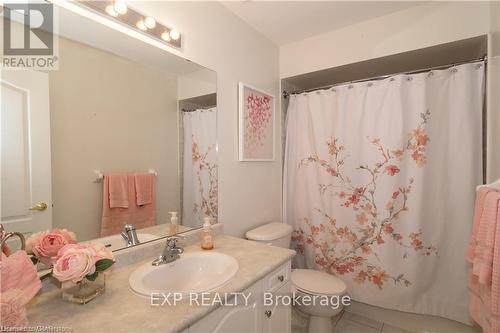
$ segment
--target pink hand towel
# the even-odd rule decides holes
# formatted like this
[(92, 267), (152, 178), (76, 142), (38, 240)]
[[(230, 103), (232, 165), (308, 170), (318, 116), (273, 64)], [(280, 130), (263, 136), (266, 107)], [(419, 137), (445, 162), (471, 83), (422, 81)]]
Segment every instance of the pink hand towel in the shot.
[(112, 173), (104, 176), (104, 181), (108, 183), (109, 199), (109, 208), (115, 208), (119, 207), (124, 208), (129, 208), (128, 187), (128, 175), (126, 174)]
[(0, 280), (1, 278), (0, 292), (3, 293), (8, 290), (15, 289), (21, 290), (23, 295), (28, 301), (35, 296), (35, 295), (41, 287), (41, 283), (36, 269), (32, 262), (25, 251), (16, 251), (15, 253), (7, 257), (3, 256), (0, 262)]
[(21, 290), (15, 289), (11, 289), (7, 291), (0, 293), (0, 326), (7, 328), (18, 327), (26, 327), (29, 323), (27, 319), (27, 313), (25, 305), (28, 301), (24, 297)]
[(18, 251), (8, 257), (1, 253), (0, 270), (0, 325), (8, 327), (28, 326), (25, 306), (36, 294), (41, 289), (41, 283), (35, 267), (32, 263), (25, 251)]
[(476, 200), (473, 229), (471, 241), (467, 255), (467, 259), (471, 264), (469, 271), (469, 311), (471, 316), (483, 329), (484, 333), (500, 333), (500, 192), (491, 189), (483, 188), (478, 191)]
[(476, 231), (475, 236), (476, 244), (474, 252), (474, 258), (472, 262), (472, 271), (473, 275), (478, 277), (478, 282), (486, 285), (490, 285), (492, 281), (492, 273), (494, 261), (494, 251), (495, 243), (500, 241), (500, 233), (498, 236), (497, 233), (497, 211), (500, 200), (500, 193), (496, 191), (488, 191), (485, 196), (481, 215), (479, 219), (479, 225)]
[(135, 183), (136, 199), (136, 203), (139, 207), (147, 204), (151, 204), (153, 200), (153, 195), (155, 183), (155, 175), (151, 173), (136, 173), (134, 176)]

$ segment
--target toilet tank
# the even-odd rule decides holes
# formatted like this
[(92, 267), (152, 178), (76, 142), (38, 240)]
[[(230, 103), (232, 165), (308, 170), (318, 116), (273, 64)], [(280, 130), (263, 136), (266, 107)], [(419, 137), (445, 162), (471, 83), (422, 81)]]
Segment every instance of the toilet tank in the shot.
[(258, 227), (254, 229), (250, 230), (245, 234), (247, 239), (279, 247), (289, 248), (291, 239), (292, 229), (290, 225), (284, 223), (278, 222), (271, 222)]

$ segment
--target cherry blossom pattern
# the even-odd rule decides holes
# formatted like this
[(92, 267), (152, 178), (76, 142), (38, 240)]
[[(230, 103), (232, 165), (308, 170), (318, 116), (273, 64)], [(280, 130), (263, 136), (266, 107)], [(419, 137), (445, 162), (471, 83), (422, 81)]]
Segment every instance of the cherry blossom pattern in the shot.
[[(193, 211), (194, 215), (198, 215), (201, 221), (203, 217), (207, 216), (212, 218), (213, 223), (216, 223), (218, 216), (218, 197), (217, 164), (209, 161), (210, 155), (214, 154), (215, 146), (214, 144), (209, 145), (205, 153), (201, 152), (198, 144), (193, 135), (192, 140), (192, 156), (193, 166), (195, 170), (195, 180), (198, 184), (198, 190), (201, 198), (201, 202), (195, 202), (193, 206)], [(208, 179), (208, 188), (205, 187), (203, 179)]]
[(245, 127), (244, 138), (245, 136), (244, 147), (245, 151), (251, 154), (263, 146), (264, 146), (266, 139), (266, 130), (271, 123), (272, 118), (271, 101), (270, 96), (250, 93), (245, 100), (245, 106), (246, 110), (244, 119), (245, 121)]
[[(418, 127), (409, 133), (405, 146), (395, 149), (386, 149), (378, 138), (367, 138), (380, 154), (380, 160), (372, 165), (361, 165), (354, 170), (368, 173), (369, 181), (362, 185), (355, 185), (342, 169), (347, 158), (346, 149), (337, 137), (327, 141), (328, 156), (325, 160), (314, 154), (302, 160), (299, 167), (317, 165), (333, 178), (333, 182), (329, 184), (319, 184), (320, 195), (331, 189), (340, 200), (340, 206), (354, 211), (355, 221), (348, 226), (340, 225), (336, 219), (317, 207), (315, 211), (327, 222), (314, 225), (309, 218), (302, 219), (299, 228), (293, 231), (292, 240), (297, 251), (303, 254), (308, 246), (313, 249), (315, 263), (322, 270), (335, 275), (351, 274), (358, 283), (371, 283), (382, 289), (386, 281), (392, 281), (397, 285), (408, 287), (411, 283), (404, 274), (390, 275), (383, 267), (376, 249), (390, 241), (403, 249), (403, 260), (413, 252), (426, 256), (437, 255), (437, 248), (432, 245), (425, 245), (422, 239), (423, 236), (421, 230), (405, 235), (398, 231), (401, 215), (409, 210), (407, 203), (414, 182), (414, 178), (409, 178), (407, 185), (395, 189), (382, 208), (376, 205), (376, 199), (380, 199), (377, 190), (377, 184), (382, 176), (393, 177), (401, 172), (399, 162), (408, 154), (418, 167), (424, 167), (427, 161), (425, 155), (429, 137), (425, 131), (425, 125), (430, 117), (430, 111), (421, 114), (421, 121)], [(376, 264), (370, 258), (376, 258)]]

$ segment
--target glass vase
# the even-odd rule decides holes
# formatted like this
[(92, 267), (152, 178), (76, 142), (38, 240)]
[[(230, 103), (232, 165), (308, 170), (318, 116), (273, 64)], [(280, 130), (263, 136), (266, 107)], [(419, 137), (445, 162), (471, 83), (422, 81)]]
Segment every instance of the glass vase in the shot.
[(85, 304), (89, 302), (98, 296), (105, 292), (105, 274), (100, 273), (94, 281), (89, 280), (85, 278), (77, 283), (68, 282), (63, 284), (62, 289), (62, 298), (67, 301), (79, 304)]

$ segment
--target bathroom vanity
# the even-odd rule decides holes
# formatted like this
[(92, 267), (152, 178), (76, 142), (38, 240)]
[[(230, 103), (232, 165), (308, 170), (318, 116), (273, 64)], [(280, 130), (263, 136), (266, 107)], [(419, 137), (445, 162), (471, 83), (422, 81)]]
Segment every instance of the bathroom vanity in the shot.
[(184, 330), (183, 333), (225, 332), (230, 333), (244, 330), (246, 332), (291, 332), (291, 310), (290, 306), (280, 305), (273, 305), (265, 306), (263, 303), (263, 297), (264, 293), (272, 293), (278, 295), (286, 295), (291, 294), (290, 271), (290, 261), (287, 262), (256, 282), (250, 287), (241, 292), (250, 295), (249, 302), (242, 306), (226, 308), (222, 307), (216, 310)]
[[(45, 290), (34, 299), (28, 311), (28, 319), (32, 325), (45, 325), (69, 327), (75, 332), (251, 332), (290, 332), (291, 318), (291, 306), (263, 306), (263, 292), (271, 292), (277, 294), (290, 293), (290, 260), (296, 253), (292, 250), (265, 245), (225, 235), (215, 236), (215, 252), (229, 255), (238, 261), (238, 272), (225, 284), (214, 291), (220, 293), (249, 293), (249, 300), (244, 306), (242, 297), (238, 306), (229, 306), (192, 304), (186, 299), (171, 305), (165, 304), (161, 306), (147, 298), (133, 293), (129, 285), (129, 278), (136, 269), (153, 260), (161, 251), (165, 240), (160, 240), (131, 249), (117, 252), (117, 266), (106, 279), (106, 292), (86, 305), (71, 304), (62, 300), (60, 289)], [(202, 251), (197, 242), (185, 247), (184, 255)], [(50, 281), (46, 281), (43, 289), (49, 289)], [(175, 277), (164, 276), (166, 280)]]

